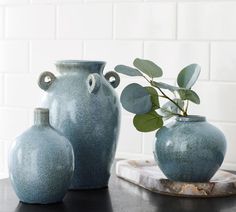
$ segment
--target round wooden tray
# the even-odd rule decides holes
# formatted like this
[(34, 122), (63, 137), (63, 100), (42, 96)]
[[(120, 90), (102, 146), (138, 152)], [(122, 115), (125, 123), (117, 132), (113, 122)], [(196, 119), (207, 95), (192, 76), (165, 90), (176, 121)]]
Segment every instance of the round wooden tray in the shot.
[(121, 178), (153, 192), (168, 195), (174, 196), (193, 197), (204, 197), (202, 198), (211, 197), (220, 197), (234, 195), (236, 194), (236, 175), (226, 171), (219, 170), (213, 177), (210, 182), (200, 183), (176, 182), (168, 180), (156, 164), (155, 161), (149, 160), (123, 160), (117, 162), (116, 169), (116, 175)]

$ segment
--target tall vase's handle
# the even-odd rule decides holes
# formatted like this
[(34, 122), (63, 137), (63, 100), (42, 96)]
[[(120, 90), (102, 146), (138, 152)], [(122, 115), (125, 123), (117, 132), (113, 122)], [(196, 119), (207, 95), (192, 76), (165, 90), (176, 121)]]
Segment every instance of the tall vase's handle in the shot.
[(87, 79), (87, 83), (88, 91), (91, 93), (95, 93), (99, 90), (101, 83), (99, 74), (95, 73), (91, 74), (90, 74)]
[(105, 75), (106, 80), (111, 84), (113, 88), (114, 88), (118, 87), (120, 83), (120, 79), (119, 75), (115, 72), (113, 71), (109, 71), (111, 72), (107, 72)]
[(46, 91), (56, 79), (56, 76), (52, 73), (47, 71), (42, 73), (41, 73), (38, 80), (38, 85), (41, 89)]

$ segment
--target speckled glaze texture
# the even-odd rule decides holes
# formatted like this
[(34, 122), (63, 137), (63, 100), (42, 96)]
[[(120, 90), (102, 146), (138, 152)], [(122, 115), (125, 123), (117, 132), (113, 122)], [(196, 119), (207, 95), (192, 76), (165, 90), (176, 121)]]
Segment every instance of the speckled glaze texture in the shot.
[(67, 191), (71, 181), (74, 169), (74, 158), (72, 145), (70, 143), (67, 138), (55, 131), (49, 124), (48, 119), (48, 115), (38, 116), (39, 109), (35, 109), (35, 124), (27, 130), (15, 140), (11, 148), (9, 158), (9, 173), (11, 182), (14, 190), (20, 200), (25, 203), (34, 204), (45, 204), (61, 202)]
[(176, 120), (171, 122), (156, 132), (156, 140), (154, 144), (154, 153), (155, 159), (160, 168), (169, 179), (174, 181), (191, 182), (205, 182), (209, 181), (219, 168), (223, 162), (226, 150), (226, 142), (224, 134), (214, 126), (208, 123), (205, 119), (205, 117), (197, 116), (190, 116), (186, 117), (176, 117)]
[[(42, 74), (39, 81), (39, 86), (47, 92), (43, 101), (43, 106), (50, 108), (51, 114), (50, 118), (52, 126), (65, 135), (70, 141), (73, 147), (75, 155), (75, 171), (70, 189), (90, 189), (106, 187), (110, 176), (110, 170), (114, 157), (116, 149), (120, 122), (120, 106), (117, 96), (113, 87), (117, 87), (119, 83), (119, 77), (115, 72), (110, 72), (104, 76), (102, 72), (106, 63), (99, 61), (59, 61), (55, 64), (60, 75), (44, 86), (41, 82), (44, 77), (48, 75), (48, 72)], [(116, 80), (110, 83), (108, 82), (112, 76)]]

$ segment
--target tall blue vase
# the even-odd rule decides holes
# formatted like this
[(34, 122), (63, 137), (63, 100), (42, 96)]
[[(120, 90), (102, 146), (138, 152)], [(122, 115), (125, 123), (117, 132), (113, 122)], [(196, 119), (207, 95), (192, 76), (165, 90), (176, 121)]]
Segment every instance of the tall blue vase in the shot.
[(191, 182), (205, 182), (209, 181), (219, 168), (223, 162), (226, 150), (226, 142), (224, 134), (217, 128), (206, 121), (205, 117), (197, 116), (188, 116), (186, 117), (176, 117), (176, 120), (175, 120), (158, 130), (156, 134), (156, 139), (154, 147), (154, 154), (156, 161), (163, 172), (168, 178), (174, 181)]
[(70, 143), (67, 139), (52, 128), (49, 123), (49, 109), (37, 108), (34, 113), (34, 125), (27, 130), (16, 139), (11, 148), (9, 158), (9, 174), (12, 186), (20, 200), (25, 203), (36, 204), (45, 204), (61, 202), (69, 187), (72, 177), (74, 169), (74, 158), (73, 149)]
[(84, 61), (68, 60), (66, 61), (58, 61), (55, 66), (60, 75), (56, 77), (52, 73), (48, 72), (42, 73), (39, 79), (39, 87), (46, 91), (46, 94), (42, 104), (46, 107), (50, 108), (51, 113), (50, 118), (52, 126), (65, 135), (70, 141), (73, 147), (75, 155), (75, 171), (70, 189), (90, 189), (107, 187), (110, 174), (110, 170), (114, 157), (116, 149), (120, 122), (120, 107), (118, 98), (114, 90), (119, 84), (119, 76), (114, 72), (108, 72), (104, 78), (103, 73), (105, 63), (101, 61)]

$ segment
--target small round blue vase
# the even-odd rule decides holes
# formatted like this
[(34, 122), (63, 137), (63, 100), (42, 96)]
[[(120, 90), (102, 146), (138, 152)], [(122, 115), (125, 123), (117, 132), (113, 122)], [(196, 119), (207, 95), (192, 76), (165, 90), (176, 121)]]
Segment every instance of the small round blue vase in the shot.
[(67, 139), (52, 128), (49, 123), (49, 110), (42, 108), (36, 108), (34, 114), (34, 125), (27, 130), (15, 140), (11, 148), (9, 158), (9, 173), (12, 186), (21, 202), (32, 204), (45, 204), (61, 202), (67, 191), (72, 179), (74, 168), (74, 156), (72, 147), (70, 143)]
[(206, 121), (205, 117), (199, 116), (189, 116), (185, 117), (176, 117), (175, 121), (171, 122), (157, 131), (154, 147), (154, 157), (160, 168), (169, 180), (187, 182), (206, 182), (210, 180), (219, 168), (223, 162), (226, 150), (226, 140), (224, 134), (217, 128)]

